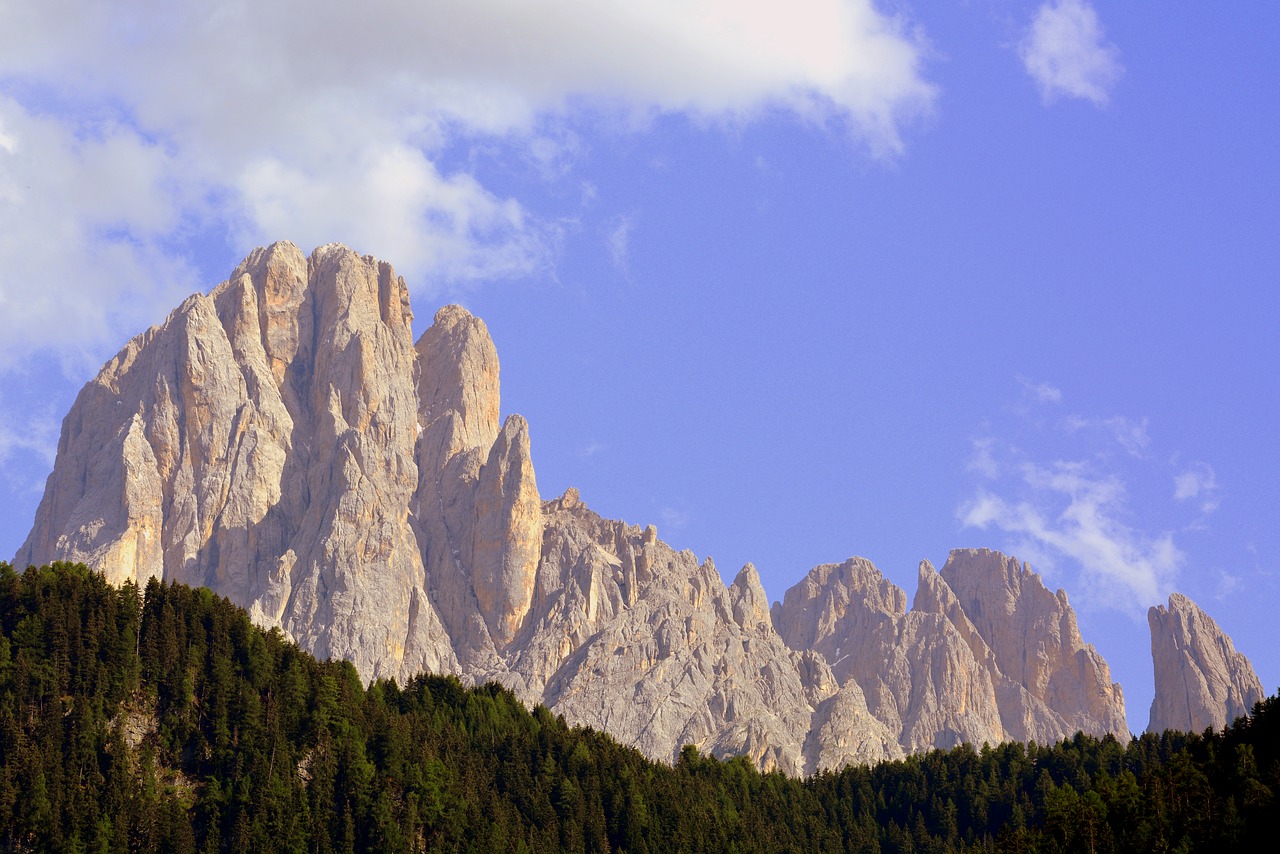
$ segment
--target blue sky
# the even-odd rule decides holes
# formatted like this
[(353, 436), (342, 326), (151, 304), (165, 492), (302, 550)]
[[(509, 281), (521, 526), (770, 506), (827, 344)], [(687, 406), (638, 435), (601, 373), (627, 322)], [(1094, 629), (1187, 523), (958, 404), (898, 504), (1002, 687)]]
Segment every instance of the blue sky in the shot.
[(911, 595), (920, 558), (941, 565), (950, 547), (989, 546), (1020, 555), (1073, 600), (1083, 628), (1124, 686), (1132, 729), (1145, 727), (1152, 686), (1145, 610), (1176, 590), (1191, 596), (1228, 630), (1270, 691), (1280, 686), (1273, 615), (1278, 603), (1280, 275), (1280, 9), (1271, 4), (1157, 4), (977, 0), (931, 3), (548, 0), (348, 4), (219, 4), (217, 14), (144, 2), (0, 2), (0, 404), (8, 414), (0, 428), (0, 554), (13, 554), (28, 530), (67, 407), (104, 359), (189, 293), (216, 285), (252, 246), (284, 238), (309, 249), (331, 239), (390, 260), (411, 285), (420, 329), (443, 302), (460, 301), (487, 321), (502, 356), (504, 411), (528, 416), (540, 491), (548, 498), (573, 485), (602, 514), (658, 527), (665, 540), (714, 559), (727, 579), (752, 560), (775, 600), (813, 565), (864, 554)]

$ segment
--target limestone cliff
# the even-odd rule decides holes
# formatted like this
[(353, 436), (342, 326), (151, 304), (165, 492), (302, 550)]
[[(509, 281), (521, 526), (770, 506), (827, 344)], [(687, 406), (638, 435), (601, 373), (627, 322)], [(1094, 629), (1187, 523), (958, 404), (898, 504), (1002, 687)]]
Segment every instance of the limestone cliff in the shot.
[(336, 246), (323, 246), (306, 259), (291, 243), (256, 250), (212, 294), (191, 296), (162, 323), (134, 339), (83, 389), (64, 423), (57, 460), (31, 533), (18, 556), (19, 563), (59, 559), (85, 561), (118, 582), (154, 577), (211, 587), (247, 607), (264, 624), (277, 625), (318, 655), (349, 658), (367, 676), (396, 675), (405, 669), (453, 669), (457, 663), (432, 605), (423, 595), (424, 570), (414, 531), (404, 510), (417, 485), (415, 364), (408, 291), (389, 265)]
[(245, 606), (260, 624), (278, 626), (317, 655), (349, 658), (365, 678), (449, 671), (471, 684), (494, 680), (576, 722), (601, 728), (656, 758), (671, 760), (690, 742), (717, 755), (746, 754), (762, 767), (804, 773), (961, 743), (1123, 732), (1123, 701), (1099, 655), (1082, 642), (1064, 593), (1050, 594), (1023, 564), (992, 552), (954, 552), (940, 574), (925, 561), (911, 611), (905, 593), (863, 558), (817, 567), (772, 608), (750, 564), (727, 587), (713, 563), (666, 546), (655, 531), (601, 518), (573, 490), (544, 503), (535, 477), (530, 426), (518, 414), (501, 421), (498, 354), (484, 323), (456, 305), (443, 308), (415, 343), (407, 288), (388, 264), (332, 244), (305, 255), (290, 243), (256, 250), (211, 294), (190, 296), (160, 325), (134, 338), (82, 391), (64, 423), (54, 470), (18, 564), (83, 560), (117, 583), (157, 578), (207, 586)]
[[(1035, 739), (1042, 742), (1066, 737), (1081, 729), (1097, 736), (1110, 732), (1123, 741), (1128, 739), (1120, 687), (1111, 683), (1104, 661), (1079, 639), (1074, 616), (1063, 594), (1056, 599), (1027, 568), (995, 552), (954, 550), (941, 575), (926, 561), (920, 565), (917, 591), (911, 612), (905, 609), (906, 595), (863, 558), (818, 567), (788, 592), (772, 613), (779, 633), (793, 649), (812, 649), (824, 655), (842, 686), (857, 684), (869, 710), (908, 752), (960, 744)], [(1016, 649), (1019, 636), (1028, 640), (1033, 669), (1000, 655)], [(1084, 687), (1103, 696), (1083, 695)]]
[(1169, 729), (1200, 733), (1207, 728), (1219, 729), (1250, 712), (1254, 704), (1265, 698), (1261, 684), (1247, 658), (1236, 650), (1231, 640), (1211, 617), (1185, 596), (1174, 592), (1169, 599), (1168, 606), (1153, 606), (1148, 612), (1155, 677), (1155, 694), (1151, 708), (1148, 731), (1157, 733)]
[[(1082, 641), (1076, 618), (1063, 589), (1052, 594), (1026, 563), (987, 549), (954, 549), (939, 575), (956, 594), (957, 601), (993, 654), (998, 670), (1064, 721), (1068, 735), (1080, 730), (1096, 734), (1112, 733), (1124, 742), (1129, 736), (1121, 686), (1111, 681), (1109, 666), (1092, 646)], [(1044, 713), (1027, 708), (1025, 699), (1003, 709), (1008, 718), (1025, 714), (1030, 719), (1012, 727), (1012, 736), (1032, 738)]]

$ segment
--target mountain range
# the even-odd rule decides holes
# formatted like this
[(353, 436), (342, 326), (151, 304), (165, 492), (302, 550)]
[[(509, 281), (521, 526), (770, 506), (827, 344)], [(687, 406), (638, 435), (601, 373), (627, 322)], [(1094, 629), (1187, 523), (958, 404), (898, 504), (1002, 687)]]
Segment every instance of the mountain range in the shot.
[[(365, 680), (430, 672), (457, 675), (468, 684), (498, 681), (531, 706), (541, 702), (573, 723), (600, 728), (655, 759), (674, 760), (687, 743), (721, 756), (746, 754), (762, 768), (801, 774), (961, 744), (1057, 740), (1078, 732), (1129, 740), (1123, 695), (1100, 654), (1083, 640), (1065, 591), (1051, 591), (1024, 562), (991, 550), (955, 549), (940, 570), (923, 560), (913, 601), (863, 557), (816, 567), (771, 605), (751, 564), (727, 586), (713, 562), (667, 546), (654, 529), (601, 518), (573, 488), (547, 501), (538, 493), (528, 424), (519, 414), (500, 419), (499, 358), (484, 323), (459, 306), (445, 306), (415, 343), (408, 289), (389, 264), (332, 243), (307, 256), (287, 242), (254, 251), (211, 293), (191, 295), (161, 324), (132, 339), (84, 388), (64, 421), (55, 464), (34, 524), (14, 563), (84, 562), (118, 584), (159, 579), (212, 588), (320, 657), (350, 660)], [(1176, 593), (1149, 614), (1156, 683), (1152, 730), (1220, 728), (1265, 697), (1251, 665), (1207, 614)]]

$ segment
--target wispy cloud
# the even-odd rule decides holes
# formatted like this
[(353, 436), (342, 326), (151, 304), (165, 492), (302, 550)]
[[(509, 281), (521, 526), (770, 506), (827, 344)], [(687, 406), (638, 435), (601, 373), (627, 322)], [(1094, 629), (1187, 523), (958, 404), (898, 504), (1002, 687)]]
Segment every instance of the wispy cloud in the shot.
[(972, 453), (966, 464), (966, 470), (977, 473), (989, 480), (993, 480), (999, 477), (1001, 473), (1001, 467), (995, 453), (997, 442), (993, 437), (984, 437), (971, 440)]
[(1118, 47), (1106, 40), (1105, 33), (1093, 6), (1084, 0), (1055, 0), (1039, 7), (1029, 29), (1019, 47), (1026, 70), (1037, 83), (1047, 104), (1061, 97), (1078, 98), (1090, 101), (1100, 107), (1108, 103), (1111, 90), (1123, 73)]
[(663, 506), (659, 512), (659, 517), (663, 525), (669, 529), (677, 531), (685, 527), (691, 519), (691, 515), (686, 511), (669, 506)]
[[(1191, 527), (1202, 524), (1206, 508), (1218, 499), (1213, 469), (1205, 463), (1183, 464), (1154, 453), (1148, 418), (1117, 415), (1084, 415), (1072, 412), (1046, 419), (1043, 404), (1051, 404), (1059, 414), (1067, 402), (1059, 389), (1018, 376), (1019, 396), (1011, 409), (1014, 417), (998, 420), (999, 430), (989, 425), (972, 442), (965, 469), (975, 476), (972, 489), (956, 510), (960, 525), (999, 535), (991, 545), (1003, 548), (1049, 572), (1079, 575), (1073, 586), (1090, 606), (1116, 608), (1139, 616), (1146, 607), (1167, 597), (1188, 560), (1176, 540)], [(1200, 512), (1194, 520), (1183, 505), (1195, 502)], [(1173, 494), (1165, 492), (1170, 476), (1174, 481)], [(1168, 496), (1165, 506), (1157, 506), (1161, 494)]]
[(1150, 444), (1149, 423), (1147, 418), (1132, 418), (1124, 416), (1112, 416), (1097, 418), (1090, 418), (1075, 414), (1067, 415), (1063, 423), (1066, 430), (1070, 432), (1093, 430), (1100, 430), (1111, 435), (1119, 446), (1127, 453), (1135, 457), (1144, 457)]
[(630, 236), (633, 228), (633, 220), (630, 216), (620, 215), (611, 222), (606, 238), (606, 244), (609, 251), (611, 262), (615, 269), (621, 273), (626, 274), (629, 269)]
[(1062, 399), (1062, 393), (1060, 389), (1046, 382), (1035, 382), (1020, 374), (1015, 377), (1022, 389), (1024, 401), (1040, 404), (1059, 403)]
[(28, 454), (47, 467), (52, 467), (56, 453), (59, 433), (59, 423), (50, 413), (17, 420), (10, 418), (0, 423), (0, 464), (6, 463), (14, 454)]
[(1125, 489), (1120, 479), (1090, 471), (1084, 464), (1060, 462), (1044, 467), (1028, 464), (1021, 467), (1021, 479), (1029, 494), (1023, 500), (1009, 501), (983, 488), (958, 511), (962, 524), (983, 529), (993, 527), (1028, 541), (1035, 550), (1074, 560), (1083, 573), (1088, 597), (1097, 604), (1109, 604), (1138, 610), (1167, 596), (1185, 558), (1168, 532), (1152, 537), (1124, 523)]
[(1239, 576), (1220, 569), (1218, 572), (1218, 582), (1215, 592), (1215, 598), (1221, 601), (1226, 600), (1242, 588), (1243, 584), (1243, 578)]
[(485, 185), (473, 163), (456, 164), (458, 148), (518, 153), (543, 181), (570, 181), (576, 151), (573, 117), (602, 116), (624, 131), (643, 129), (653, 115), (681, 113), (707, 124), (740, 124), (768, 112), (843, 129), (875, 154), (900, 151), (904, 125), (931, 109), (936, 90), (922, 75), (923, 43), (901, 19), (878, 12), (872, 0), (806, 0), (786, 5), (695, 0), (552, 0), (533, 4), (490, 0), (355, 4), (271, 0), (250, 4), (173, 4), (157, 16), (153, 3), (136, 0), (99, 4), (73, 1), (0, 6), (0, 176), (0, 369), (37, 349), (91, 351), (95, 365), (104, 347), (156, 320), (182, 295), (203, 285), (189, 262), (193, 235), (226, 237), (236, 252), (273, 239), (291, 239), (306, 248), (336, 239), (393, 261), (416, 289), (540, 273), (556, 260), (561, 212), (534, 210), (524, 198)]
[(1208, 463), (1196, 462), (1174, 475), (1174, 499), (1178, 501), (1195, 501), (1203, 513), (1208, 514), (1214, 512), (1219, 507), (1218, 487), (1214, 470)]
[(51, 406), (32, 409), (25, 412), (18, 411), (11, 399), (0, 399), (0, 409), (8, 413), (0, 422), (0, 473), (12, 496), (37, 497), (43, 492), (47, 473), (54, 463), (60, 431), (60, 423)]

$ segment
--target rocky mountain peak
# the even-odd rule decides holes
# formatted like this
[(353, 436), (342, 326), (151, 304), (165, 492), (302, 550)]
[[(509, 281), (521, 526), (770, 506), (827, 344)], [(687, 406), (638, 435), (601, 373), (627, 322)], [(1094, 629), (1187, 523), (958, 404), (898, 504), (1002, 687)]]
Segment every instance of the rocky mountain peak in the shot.
[(815, 567), (772, 607), (750, 563), (726, 586), (713, 561), (670, 548), (654, 529), (601, 518), (573, 488), (545, 503), (538, 494), (529, 424), (518, 414), (501, 421), (498, 355), (485, 323), (459, 306), (445, 306), (415, 343), (408, 288), (388, 264), (331, 243), (306, 256), (290, 242), (255, 250), (212, 293), (190, 296), (161, 324), (132, 339), (81, 392), (64, 423), (54, 471), (18, 564), (83, 560), (117, 582), (155, 577), (212, 587), (319, 655), (349, 658), (366, 679), (445, 671), (473, 684), (493, 679), (577, 723), (603, 728), (654, 758), (673, 760), (686, 743), (720, 755), (746, 754), (762, 767), (800, 773), (956, 744), (1067, 737), (1077, 730), (1126, 737), (1122, 697), (1104, 662), (1081, 638), (1065, 593), (1051, 594), (1025, 563), (987, 550), (955, 550), (940, 572), (922, 561), (914, 601), (864, 557)]
[(1150, 713), (1148, 730), (1155, 733), (1170, 729), (1199, 733), (1207, 728), (1220, 729), (1250, 712), (1254, 704), (1265, 698), (1262, 687), (1248, 659), (1236, 650), (1232, 641), (1216, 622), (1185, 595), (1172, 593), (1166, 606), (1154, 606), (1148, 612), (1156, 689)]
[(1095, 649), (1082, 640), (1075, 615), (1064, 592), (1051, 593), (1037, 574), (1021, 561), (987, 549), (953, 549), (940, 574), (954, 592), (962, 608), (992, 652), (1000, 671), (1078, 730), (1110, 732), (1126, 740), (1128, 736), (1121, 686), (1111, 681), (1109, 667)]
[(434, 324), (424, 332), (415, 346), (419, 363), (417, 389), (420, 425), (431, 438), (426, 442), (432, 450), (431, 468), (438, 468), (456, 453), (474, 448), (487, 450), (498, 436), (500, 410), (499, 363), (496, 348), (483, 321), (474, 317), (461, 306), (449, 305), (436, 312)]
[(767, 633), (772, 633), (770, 606), (758, 573), (753, 564), (747, 563), (740, 571), (729, 589), (729, 596), (732, 607), (734, 620), (746, 630), (757, 630)]

